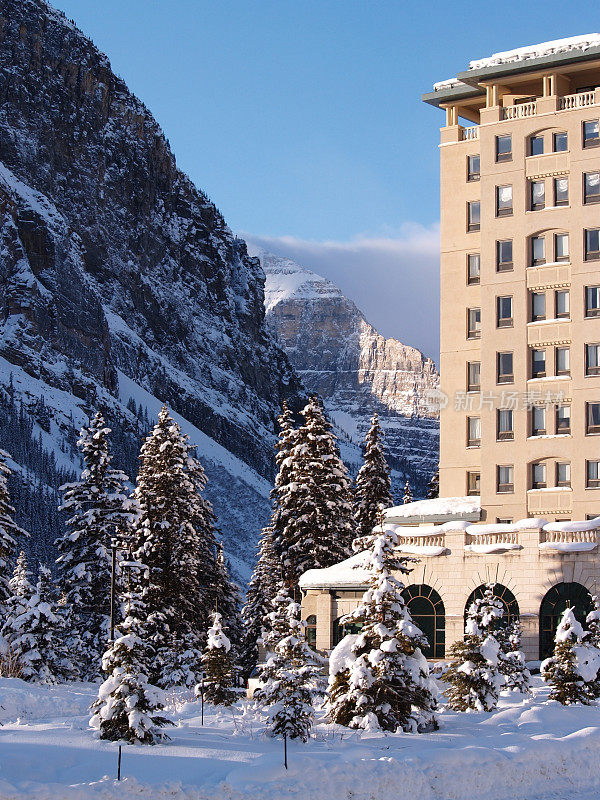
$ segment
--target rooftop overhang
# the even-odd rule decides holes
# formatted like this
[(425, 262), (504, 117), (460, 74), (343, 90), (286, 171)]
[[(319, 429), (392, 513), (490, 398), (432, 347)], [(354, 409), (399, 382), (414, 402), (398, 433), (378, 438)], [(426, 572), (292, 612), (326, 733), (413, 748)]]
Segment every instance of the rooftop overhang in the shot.
[(442, 524), (455, 521), (466, 522), (477, 522), (481, 520), (481, 510), (478, 511), (447, 514), (422, 514), (399, 517), (395, 517), (391, 515), (385, 518), (386, 523), (395, 524), (413, 525), (430, 524)]
[(481, 96), (485, 96), (485, 91), (478, 87), (476, 89), (472, 86), (462, 83), (457, 85), (431, 92), (422, 95), (422, 100), (426, 103), (438, 108), (443, 107), (448, 104), (459, 104), (465, 101)]

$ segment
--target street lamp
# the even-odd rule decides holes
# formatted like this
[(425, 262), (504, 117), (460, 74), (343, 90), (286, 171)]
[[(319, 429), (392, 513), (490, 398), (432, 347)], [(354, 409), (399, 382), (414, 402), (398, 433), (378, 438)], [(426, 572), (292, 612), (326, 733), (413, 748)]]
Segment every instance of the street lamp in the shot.
[(117, 551), (126, 551), (129, 555), (129, 560), (121, 562), (120, 569), (125, 569), (142, 568), (141, 562), (132, 561), (132, 543), (116, 537), (111, 537), (111, 577), (110, 600), (110, 626), (109, 641), (111, 644), (114, 640), (115, 616), (115, 610), (117, 594), (116, 582), (117, 564)]

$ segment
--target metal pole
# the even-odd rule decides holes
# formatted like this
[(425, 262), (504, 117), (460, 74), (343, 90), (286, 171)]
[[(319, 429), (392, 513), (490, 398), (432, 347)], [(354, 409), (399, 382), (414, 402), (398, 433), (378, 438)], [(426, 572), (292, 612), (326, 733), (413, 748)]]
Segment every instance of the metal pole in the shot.
[(201, 681), (201, 724), (203, 727), (204, 723), (204, 676), (202, 676)]
[(111, 583), (110, 606), (110, 642), (114, 642), (114, 629), (115, 607), (116, 583), (116, 558), (117, 548), (115, 543), (111, 544), (112, 551), (111, 574)]
[(118, 752), (118, 769), (117, 780), (120, 781), (121, 779), (121, 763), (122, 747), (123, 746), (119, 745)]
[(287, 734), (284, 734), (284, 765), (286, 770), (288, 769), (287, 756)]

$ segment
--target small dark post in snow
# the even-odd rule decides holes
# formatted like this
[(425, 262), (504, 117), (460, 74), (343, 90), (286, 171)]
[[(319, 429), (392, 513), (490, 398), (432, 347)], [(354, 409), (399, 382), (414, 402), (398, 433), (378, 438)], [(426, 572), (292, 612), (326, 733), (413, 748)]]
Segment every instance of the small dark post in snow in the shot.
[(286, 770), (288, 769), (287, 756), (287, 734), (284, 733), (284, 765)]
[(204, 673), (202, 673), (201, 678), (201, 724), (203, 727), (204, 723)]
[(118, 763), (117, 780), (120, 781), (121, 779), (121, 765), (122, 747), (123, 746), (119, 745), (118, 752)]
[(111, 583), (110, 606), (110, 632), (109, 641), (114, 642), (114, 628), (115, 608), (116, 586), (116, 562), (117, 548), (118, 544), (116, 540), (112, 538), (111, 543), (112, 556), (111, 565)]

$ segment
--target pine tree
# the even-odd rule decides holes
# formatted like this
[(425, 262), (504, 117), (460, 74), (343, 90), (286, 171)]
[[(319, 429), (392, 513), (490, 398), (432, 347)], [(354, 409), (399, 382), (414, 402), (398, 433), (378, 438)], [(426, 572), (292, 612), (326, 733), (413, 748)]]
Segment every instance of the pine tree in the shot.
[(498, 628), (502, 614), (502, 604), (493, 594), (493, 584), (488, 584), (485, 589), (484, 596), (473, 602), (468, 609), (465, 635), (463, 641), (455, 642), (450, 649), (452, 661), (443, 679), (451, 685), (447, 691), (448, 707), (458, 711), (491, 711), (496, 707), (503, 682), (498, 666), (500, 647), (494, 633)]
[(18, 540), (28, 537), (27, 533), (16, 524), (13, 518), (15, 510), (11, 504), (8, 488), (8, 480), (11, 475), (11, 471), (5, 462), (11, 457), (4, 451), (0, 449), (0, 610), (6, 604), (12, 594), (9, 584), (11, 580), (14, 556)]
[(248, 680), (258, 661), (258, 645), (263, 636), (265, 629), (265, 619), (272, 610), (272, 599), (275, 595), (278, 579), (281, 575), (281, 569), (275, 553), (272, 525), (268, 525), (262, 530), (260, 539), (257, 563), (249, 583), (246, 600), (241, 613), (243, 624), (243, 634), (239, 661), (244, 679)]
[[(234, 679), (234, 667), (231, 656), (231, 642), (224, 632), (221, 613), (215, 612), (211, 615), (212, 623), (208, 631), (207, 646), (202, 658), (202, 664), (205, 672), (204, 691), (206, 699), (214, 705), (221, 705), (230, 706), (236, 701), (236, 694), (233, 689)], [(196, 687), (197, 694), (200, 687)]]
[(339, 562), (349, 555), (351, 542), (354, 535), (350, 482), (346, 468), (341, 459), (331, 427), (317, 398), (313, 396), (302, 412), (305, 422), (298, 430), (290, 456), (290, 469), (289, 482), (281, 489), (280, 504), (287, 512), (286, 522), (282, 537), (281, 554), (287, 585), (296, 589), (300, 577), (308, 568), (323, 568)]
[(383, 448), (383, 433), (376, 412), (371, 419), (371, 426), (365, 438), (364, 455), (364, 462), (359, 470), (356, 478), (354, 496), (354, 513), (356, 524), (356, 532), (359, 537), (369, 536), (377, 524), (379, 519), (380, 509), (393, 506), (394, 502), (391, 492), (391, 484), (390, 475)]
[(582, 627), (575, 617), (573, 609), (566, 607), (556, 632), (554, 654), (541, 663), (540, 670), (541, 676), (551, 687), (548, 699), (555, 700), (564, 705), (579, 703), (588, 704), (597, 697), (597, 681), (600, 664), (600, 651), (584, 641), (585, 635)]
[(404, 488), (403, 497), (403, 504), (413, 503), (413, 496), (409, 481), (407, 478)]
[(439, 497), (439, 465), (438, 467), (427, 485), (426, 498), (429, 499), (434, 499)]
[(497, 633), (496, 637), (500, 646), (499, 669), (504, 679), (504, 689), (524, 693), (530, 692), (530, 673), (526, 666), (525, 657), (521, 649), (521, 624), (517, 619)]
[(355, 542), (355, 549), (367, 545), (364, 566), (370, 570), (369, 586), (359, 607), (345, 618), (363, 626), (351, 647), (351, 660), (341, 673), (334, 669), (330, 677), (327, 711), (331, 721), (355, 728), (416, 732), (437, 727), (435, 716), (436, 702), (434, 685), (429, 676), (427, 662), (420, 649), (426, 645), (426, 640), (421, 631), (413, 623), (402, 596), (404, 585), (392, 572), (408, 575), (410, 559), (397, 552), (397, 534), (379, 527), (371, 536)]
[(300, 606), (292, 600), (283, 582), (272, 602), (273, 610), (270, 614), (269, 635), (268, 641), (271, 652), (260, 674), (261, 687), (254, 694), (254, 699), (268, 708), (267, 730), (271, 735), (308, 741), (314, 716), (314, 696), (322, 693), (316, 654), (307, 645), (300, 616)]
[(145, 622), (147, 615), (141, 595), (133, 589), (124, 594), (124, 619), (120, 626), (121, 635), (109, 644), (101, 664), (108, 677), (99, 688), (98, 698), (91, 707), (93, 713), (89, 724), (98, 731), (101, 739), (143, 744), (153, 744), (166, 737), (158, 729), (172, 723), (159, 713), (164, 709), (164, 700), (162, 691), (149, 683), (145, 667), (153, 659), (153, 650), (148, 643)]
[(78, 481), (61, 487), (64, 499), (61, 508), (69, 514), (64, 535), (57, 540), (59, 577), (59, 582), (69, 613), (70, 630), (67, 635), (70, 650), (82, 678), (86, 680), (95, 680), (101, 673), (101, 659), (108, 640), (110, 611), (111, 560), (110, 548), (111, 539), (125, 536), (132, 520), (132, 505), (127, 496), (127, 475), (111, 467), (108, 440), (110, 429), (106, 427), (102, 414), (97, 412), (87, 428), (81, 430), (78, 446), (83, 456), (84, 468)]
[(22, 678), (36, 683), (54, 684), (64, 681), (74, 676), (75, 670), (67, 655), (65, 644), (65, 621), (60, 612), (49, 569), (44, 565), (40, 565), (39, 577), (35, 589), (29, 584), (26, 567), (22, 562), (18, 567), (18, 575), (15, 582), (17, 615), (7, 619), (6, 639), (20, 666)]
[[(293, 415), (284, 400), (282, 407), (282, 412), (277, 419), (279, 430), (277, 441), (275, 447), (275, 459), (277, 470), (273, 489), (270, 494), (272, 509), (269, 525), (272, 530), (271, 537), (277, 556), (281, 558), (287, 552), (288, 542), (286, 534), (287, 526), (294, 514), (294, 506), (290, 501), (294, 495), (290, 493), (290, 485), (293, 481), (294, 463), (292, 452), (297, 440), (298, 432), (295, 428)], [(276, 590), (275, 585), (271, 596), (275, 596)]]
[(14, 641), (19, 634), (18, 630), (15, 626), (15, 622), (26, 610), (35, 590), (30, 581), (30, 574), (25, 553), (21, 551), (17, 559), (13, 573), (8, 584), (9, 597), (4, 605), (4, 618), (1, 631), (2, 645), (2, 656), (1, 660), (2, 676), (7, 677), (22, 676), (22, 668), (19, 661), (19, 653), (15, 647)]
[(204, 470), (192, 455), (188, 440), (163, 406), (156, 424), (142, 446), (135, 495), (140, 511), (136, 527), (137, 541), (135, 558), (147, 565), (147, 575), (140, 587), (148, 613), (148, 636), (157, 656), (148, 668), (150, 679), (163, 688), (184, 683), (191, 686), (198, 682), (204, 633), (201, 627), (217, 597), (224, 603), (230, 601), (234, 592), (230, 581), (224, 586), (224, 564), (220, 564), (215, 549), (214, 515), (210, 504), (202, 495), (206, 482)]

